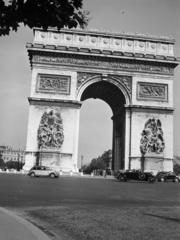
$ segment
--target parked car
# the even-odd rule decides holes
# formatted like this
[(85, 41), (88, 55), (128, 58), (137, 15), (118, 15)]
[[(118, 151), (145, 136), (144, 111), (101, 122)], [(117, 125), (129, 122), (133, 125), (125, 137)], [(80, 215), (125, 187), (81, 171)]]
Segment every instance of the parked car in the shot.
[(29, 176), (34, 177), (46, 177), (55, 178), (59, 177), (59, 172), (54, 170), (49, 167), (45, 166), (35, 166), (31, 168), (28, 174)]
[(170, 172), (162, 171), (163, 172), (158, 172), (156, 176), (157, 180), (160, 182), (172, 181), (173, 182), (180, 182), (180, 177), (175, 174), (174, 172)]
[(125, 182), (129, 180), (146, 181), (151, 182), (155, 182), (156, 179), (152, 172), (143, 172), (140, 170), (128, 170), (124, 171), (119, 171), (119, 172), (116, 176), (116, 177), (119, 181), (123, 181)]

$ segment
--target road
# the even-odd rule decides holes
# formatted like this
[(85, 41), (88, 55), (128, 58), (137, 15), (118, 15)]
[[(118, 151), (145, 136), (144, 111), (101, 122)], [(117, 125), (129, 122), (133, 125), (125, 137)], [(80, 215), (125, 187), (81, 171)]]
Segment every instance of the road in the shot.
[(180, 229), (179, 225), (180, 197), (180, 183), (161, 183), (157, 182), (153, 184), (145, 182), (119, 182), (115, 179), (94, 178), (80, 177), (60, 177), (59, 179), (39, 178), (31, 178), (27, 176), (15, 174), (0, 174), (0, 206), (17, 213), (22, 217), (31, 222), (45, 233), (50, 239), (57, 240), (82, 240), (86, 239), (93, 240), (117, 240), (132, 240), (136, 239), (151, 240), (175, 240), (179, 239)]
[(175, 206), (173, 205), (180, 206), (180, 183), (156, 183), (152, 184), (139, 182), (131, 182), (123, 183), (119, 182), (114, 179), (97, 179), (81, 177), (60, 177), (59, 179), (39, 178), (31, 178), (25, 175), (11, 174), (0, 174), (0, 207), (12, 207), (16, 208), (40, 206), (57, 206), (63, 204), (63, 203), (94, 204), (118, 206), (129, 206), (133, 205), (142, 206)]

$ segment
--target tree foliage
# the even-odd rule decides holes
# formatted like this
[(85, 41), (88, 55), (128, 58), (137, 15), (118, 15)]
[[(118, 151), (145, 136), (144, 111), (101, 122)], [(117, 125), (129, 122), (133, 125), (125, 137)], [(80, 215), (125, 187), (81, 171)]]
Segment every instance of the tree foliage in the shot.
[(112, 152), (113, 151), (109, 150), (107, 151), (106, 151), (100, 156), (96, 158), (93, 158), (90, 163), (90, 164), (86, 166), (86, 165), (82, 167), (83, 172), (87, 173), (88, 174), (95, 170), (104, 170), (108, 168), (109, 168), (109, 163), (111, 159)]
[(180, 165), (176, 163), (175, 165), (174, 163), (173, 170), (177, 175), (180, 175)]
[(0, 158), (0, 168), (4, 168), (5, 166), (5, 164), (2, 158)]
[(7, 1), (3, 0), (0, 0), (0, 36), (4, 35), (8, 35), (11, 30), (16, 31), (22, 22), (26, 26), (31, 28), (38, 27), (42, 28), (46, 31), (48, 27), (56, 27), (59, 31), (63, 27), (73, 28), (79, 26), (83, 28), (87, 25), (88, 19), (88, 12), (82, 10), (83, 0), (11, 0), (6, 4)]

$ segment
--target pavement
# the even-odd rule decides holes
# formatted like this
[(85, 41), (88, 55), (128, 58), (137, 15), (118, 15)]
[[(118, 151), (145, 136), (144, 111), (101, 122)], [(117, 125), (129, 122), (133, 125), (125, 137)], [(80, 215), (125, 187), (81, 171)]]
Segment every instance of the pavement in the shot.
[(31, 223), (19, 216), (15, 213), (4, 208), (0, 207), (0, 240), (50, 240), (50, 238), (43, 232)]

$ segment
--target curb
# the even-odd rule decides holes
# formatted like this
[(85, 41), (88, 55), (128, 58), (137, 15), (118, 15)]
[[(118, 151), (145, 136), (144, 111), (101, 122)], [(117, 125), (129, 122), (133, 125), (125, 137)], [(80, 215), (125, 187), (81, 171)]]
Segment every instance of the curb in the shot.
[(21, 217), (14, 212), (1, 207), (0, 206), (0, 211), (8, 215), (16, 221), (22, 225), (22, 227), (26, 227), (32, 234), (33, 232), (33, 234), (37, 240), (51, 240), (47, 235), (38, 228), (35, 226), (30, 222)]

